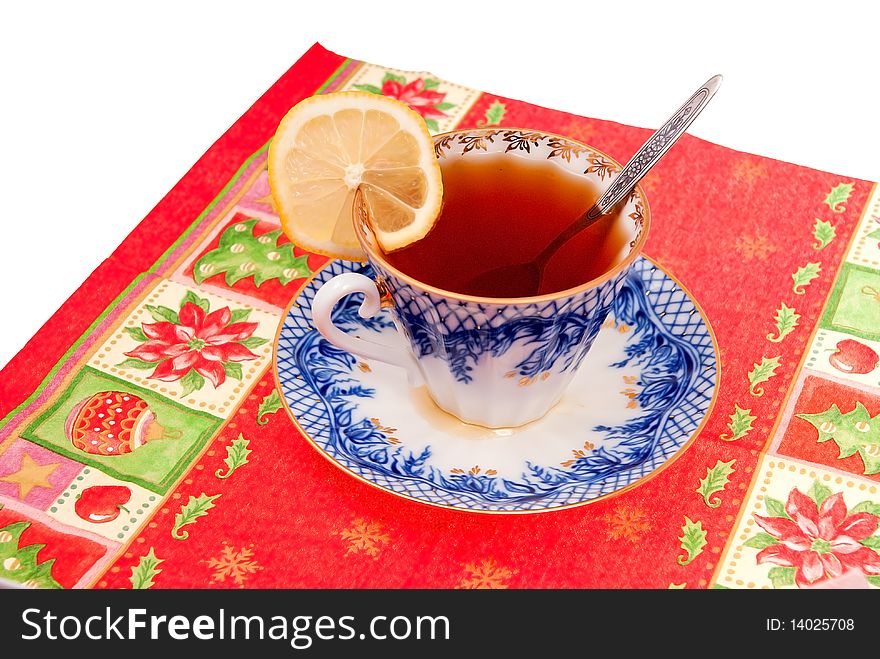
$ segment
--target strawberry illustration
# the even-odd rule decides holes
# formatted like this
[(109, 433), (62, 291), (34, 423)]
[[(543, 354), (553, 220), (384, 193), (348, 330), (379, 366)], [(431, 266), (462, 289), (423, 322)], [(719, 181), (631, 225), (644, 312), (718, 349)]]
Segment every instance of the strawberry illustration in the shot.
[(868, 346), (852, 339), (846, 339), (837, 343), (836, 350), (829, 358), (830, 364), (839, 371), (854, 374), (864, 374), (869, 373), (876, 368), (880, 359), (875, 351)]
[(150, 441), (161, 439), (173, 439), (181, 437), (180, 431), (166, 429), (157, 422), (155, 415), (144, 400), (131, 393), (116, 391), (103, 391), (94, 394), (73, 407), (65, 423), (65, 434), (76, 448), (94, 455), (111, 456), (129, 453)]
[(123, 505), (130, 500), (132, 494), (129, 488), (125, 486), (92, 486), (84, 490), (76, 501), (74, 507), (76, 514), (85, 521), (96, 523), (104, 523), (111, 522), (119, 516), (121, 511), (126, 510)]

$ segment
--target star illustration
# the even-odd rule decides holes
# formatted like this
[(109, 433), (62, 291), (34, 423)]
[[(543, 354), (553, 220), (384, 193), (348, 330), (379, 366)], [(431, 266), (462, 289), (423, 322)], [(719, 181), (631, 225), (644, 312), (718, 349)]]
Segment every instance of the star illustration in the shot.
[(17, 484), (19, 488), (19, 499), (23, 500), (31, 491), (35, 487), (41, 487), (50, 488), (54, 486), (48, 479), (51, 474), (60, 466), (60, 463), (55, 463), (42, 465), (38, 463), (28, 454), (23, 453), (18, 471), (8, 474), (0, 476), (0, 481)]

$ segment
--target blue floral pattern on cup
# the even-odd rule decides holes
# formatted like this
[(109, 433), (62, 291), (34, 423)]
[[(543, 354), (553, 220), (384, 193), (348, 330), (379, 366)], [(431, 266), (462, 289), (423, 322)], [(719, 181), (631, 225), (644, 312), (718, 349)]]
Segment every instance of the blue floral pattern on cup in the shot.
[(502, 357), (516, 345), (520, 346), (519, 356), (512, 366), (518, 376), (533, 377), (556, 368), (562, 372), (576, 369), (590, 348), (611, 307), (614, 290), (619, 288), (625, 273), (597, 287), (568, 298), (544, 302), (515, 305), (499, 310), (495, 307), (474, 302), (459, 302), (427, 292), (420, 292), (388, 272), (383, 272), (382, 281), (398, 302), (398, 308), (392, 311), (410, 342), (415, 355), (420, 358), (436, 355), (448, 364), (455, 381), (469, 384), (473, 379), (473, 371), (481, 359)]

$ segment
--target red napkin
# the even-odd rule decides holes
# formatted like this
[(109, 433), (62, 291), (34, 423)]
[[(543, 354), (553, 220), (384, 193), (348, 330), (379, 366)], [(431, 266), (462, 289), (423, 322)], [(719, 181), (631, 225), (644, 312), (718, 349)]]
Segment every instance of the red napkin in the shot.
[[(585, 506), (533, 515), (483, 515), (431, 507), (402, 499), (351, 478), (317, 453), (277, 405), (270, 345), (285, 306), (308, 279), (274, 277), (258, 288), (251, 277), (227, 284), (222, 264), (211, 256), (224, 230), (244, 222), (252, 240), (278, 226), (265, 178), (266, 145), (284, 112), (305, 96), (355, 87), (399, 98), (420, 111), (433, 132), (479, 125), (523, 126), (569, 135), (624, 161), (640, 146), (650, 131), (559, 112), (453, 85), (425, 73), (404, 72), (341, 57), (315, 45), (230, 128), (0, 373), (0, 577), (39, 587), (419, 587), (462, 588), (584, 587), (801, 587), (822, 585), (849, 570), (880, 586), (878, 475), (880, 471), (880, 286), (880, 196), (872, 183), (734, 151), (687, 135), (645, 180), (654, 222), (646, 252), (685, 285), (702, 306), (717, 336), (722, 368), (719, 396), (697, 439), (676, 461), (633, 489)], [(210, 364), (172, 365), (173, 323), (201, 335), (225, 331), (254, 352), (237, 367), (221, 371)], [(89, 426), (99, 413), (132, 427), (125, 433)], [(297, 266), (314, 270), (325, 260), (296, 248)]]

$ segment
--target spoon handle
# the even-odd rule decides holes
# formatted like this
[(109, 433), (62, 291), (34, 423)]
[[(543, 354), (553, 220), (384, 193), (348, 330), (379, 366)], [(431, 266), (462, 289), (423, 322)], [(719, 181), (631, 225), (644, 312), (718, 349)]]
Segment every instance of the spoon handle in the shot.
[(606, 213), (631, 192), (640, 179), (644, 176), (681, 136), (709, 102), (721, 84), (722, 76), (716, 75), (707, 81), (651, 136), (620, 172), (607, 190), (586, 214), (586, 220), (594, 220)]

